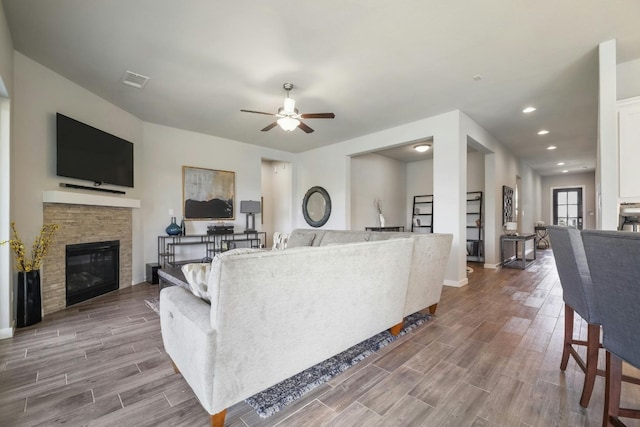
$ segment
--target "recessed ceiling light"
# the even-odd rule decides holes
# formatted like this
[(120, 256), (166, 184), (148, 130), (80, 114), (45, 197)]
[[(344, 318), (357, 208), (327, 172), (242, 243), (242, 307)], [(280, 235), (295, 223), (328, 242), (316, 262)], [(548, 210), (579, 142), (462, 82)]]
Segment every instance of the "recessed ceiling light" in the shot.
[(557, 166), (561, 166), (565, 165), (565, 162), (559, 162), (558, 161)]
[(414, 149), (415, 150), (421, 153), (428, 151), (430, 149), (430, 145), (426, 144), (419, 144), (413, 147)]
[(568, 170), (562, 170), (562, 173), (568, 173)]
[(553, 150), (557, 149), (557, 147), (553, 145), (551, 145), (547, 147), (547, 150)]
[(536, 108), (531, 106), (529, 107), (527, 107), (522, 110), (523, 113), (530, 113), (536, 111)]
[(549, 131), (547, 130), (543, 130), (545, 129), (541, 130), (538, 133), (538, 135), (544, 135), (549, 134)]

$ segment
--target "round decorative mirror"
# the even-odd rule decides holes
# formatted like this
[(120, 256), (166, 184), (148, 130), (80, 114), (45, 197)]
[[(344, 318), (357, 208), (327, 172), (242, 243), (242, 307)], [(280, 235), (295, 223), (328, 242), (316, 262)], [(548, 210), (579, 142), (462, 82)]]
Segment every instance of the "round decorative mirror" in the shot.
[(320, 227), (328, 221), (331, 211), (331, 200), (327, 191), (323, 188), (318, 186), (314, 186), (307, 191), (303, 200), (302, 207), (303, 215), (307, 223), (313, 227)]

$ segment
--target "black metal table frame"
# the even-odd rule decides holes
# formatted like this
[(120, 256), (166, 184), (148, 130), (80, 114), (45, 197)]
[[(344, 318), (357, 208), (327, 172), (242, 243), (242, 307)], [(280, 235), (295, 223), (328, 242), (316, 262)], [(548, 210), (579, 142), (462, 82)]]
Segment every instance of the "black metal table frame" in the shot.
[[(503, 268), (518, 268), (523, 270), (536, 260), (536, 242), (537, 244), (536, 234), (516, 235), (501, 235), (500, 244), (501, 263)], [(514, 242), (514, 255), (509, 256), (506, 260), (505, 253), (505, 242)], [(533, 258), (527, 258), (526, 249), (526, 244), (529, 240), (533, 241)], [(518, 258), (518, 251), (519, 243), (522, 243), (522, 257)]]

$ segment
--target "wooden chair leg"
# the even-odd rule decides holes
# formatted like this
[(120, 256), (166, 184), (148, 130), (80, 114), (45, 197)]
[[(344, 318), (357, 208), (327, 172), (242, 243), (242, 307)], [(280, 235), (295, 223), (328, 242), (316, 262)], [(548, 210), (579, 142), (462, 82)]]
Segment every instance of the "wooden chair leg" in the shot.
[(618, 425), (616, 423), (611, 421), (613, 417), (616, 421), (619, 415), (621, 388), (622, 364), (621, 359), (607, 351), (606, 356), (605, 392), (605, 396), (603, 420), (603, 427)]
[(211, 426), (214, 427), (223, 427), (226, 414), (226, 409), (216, 414), (212, 415), (211, 416)]
[(389, 331), (392, 335), (396, 336), (401, 332), (403, 324), (403, 322), (400, 322), (389, 329)]
[(565, 304), (565, 316), (564, 336), (563, 351), (561, 361), (560, 369), (564, 371), (566, 369), (571, 351), (573, 336), (574, 311), (571, 307)]
[(600, 326), (595, 324), (588, 324), (587, 348), (585, 376), (583, 389), (580, 401), (580, 405), (585, 408), (588, 406), (593, 390), (597, 373), (598, 356), (600, 345)]

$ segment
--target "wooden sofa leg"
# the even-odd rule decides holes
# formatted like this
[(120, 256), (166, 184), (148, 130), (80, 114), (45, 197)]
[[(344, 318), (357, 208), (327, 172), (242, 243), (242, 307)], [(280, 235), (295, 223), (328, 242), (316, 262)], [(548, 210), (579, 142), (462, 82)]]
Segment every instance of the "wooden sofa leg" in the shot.
[(403, 322), (400, 322), (389, 329), (389, 331), (392, 335), (396, 336), (401, 332), (403, 324)]
[(214, 427), (223, 427), (226, 414), (226, 409), (216, 414), (212, 415), (211, 416), (211, 426)]
[(438, 303), (434, 304), (428, 307), (429, 311), (430, 314), (433, 315), (435, 314), (437, 308), (437, 304)]
[(180, 374), (180, 372), (178, 368), (173, 361), (171, 362), (175, 373), (178, 374)]

